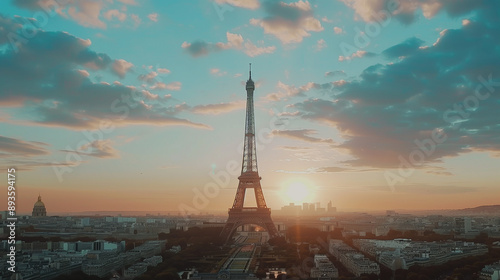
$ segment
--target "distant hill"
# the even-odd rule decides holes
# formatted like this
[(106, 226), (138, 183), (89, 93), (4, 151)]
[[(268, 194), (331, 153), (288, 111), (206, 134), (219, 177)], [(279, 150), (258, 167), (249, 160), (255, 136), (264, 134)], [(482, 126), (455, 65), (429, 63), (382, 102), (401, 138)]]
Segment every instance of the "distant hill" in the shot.
[(456, 212), (458, 214), (464, 214), (485, 215), (493, 215), (497, 214), (500, 215), (500, 205), (486, 205), (484, 206), (480, 206), (472, 208), (468, 208), (455, 210), (452, 210), (452, 212)]
[(450, 209), (430, 210), (432, 209), (426, 210), (416, 210), (412, 211), (404, 210), (397, 210), (398, 213), (405, 213), (424, 216), (427, 215), (434, 215), (457, 216), (491, 216), (493, 215), (500, 216), (500, 205), (485, 205), (477, 207), (460, 209)]

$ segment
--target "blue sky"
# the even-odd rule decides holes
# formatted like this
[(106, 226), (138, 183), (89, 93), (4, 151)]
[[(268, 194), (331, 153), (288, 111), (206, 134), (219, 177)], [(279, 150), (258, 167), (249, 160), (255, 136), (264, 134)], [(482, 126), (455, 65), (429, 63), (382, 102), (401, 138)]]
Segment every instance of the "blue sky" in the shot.
[[(252, 63), (252, 78), (256, 82), (255, 105), (259, 169), (268, 204), (275, 209), (290, 202), (332, 202), (341, 209), (374, 210), (388, 209), (459, 208), (494, 203), (499, 194), (497, 170), (500, 166), (499, 81), (500, 43), (496, 35), (500, 28), (497, 2), (491, 0), (477, 1), (411, 0), (265, 1), (252, 0), (178, 1), (96, 0), (91, 1), (13, 0), (5, 4), (0, 15), (0, 162), (3, 172), (12, 165), (18, 169), (22, 211), (29, 212), (39, 192), (54, 213), (93, 210), (120, 210), (131, 207), (136, 210), (175, 211), (183, 204), (199, 211), (219, 210), (230, 207), (237, 185), (237, 174), (231, 174), (229, 183), (218, 185), (217, 193), (200, 206), (194, 205), (197, 192), (227, 172), (226, 165), (241, 162), (248, 63)], [(306, 187), (309, 196), (299, 201), (287, 195), (287, 189), (298, 182)]]

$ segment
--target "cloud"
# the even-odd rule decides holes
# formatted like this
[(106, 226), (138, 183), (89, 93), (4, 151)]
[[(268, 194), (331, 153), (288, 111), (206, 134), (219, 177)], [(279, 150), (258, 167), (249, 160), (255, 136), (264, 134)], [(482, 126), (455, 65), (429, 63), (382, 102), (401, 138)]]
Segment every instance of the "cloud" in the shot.
[(1, 14), (0, 15), (0, 26), (3, 28), (0, 28), (0, 44), (2, 44), (6, 43), (10, 41), (9, 39), (12, 33), (13, 34), (14, 34), (23, 27), (22, 23), (16, 21), (16, 19), (13, 19), (5, 17)]
[(39, 142), (30, 141), (26, 141), (18, 139), (8, 137), (0, 136), (0, 158), (7, 157), (17, 156), (26, 157), (31, 157), (35, 156), (46, 155), (50, 153), (46, 148), (47, 144)]
[(131, 5), (138, 5), (136, 1), (134, 0), (117, 0), (120, 2), (124, 4)]
[(310, 36), (310, 32), (318, 32), (323, 30), (321, 23), (318, 19), (314, 18), (312, 10), (309, 1), (300, 1), (288, 4), (283, 2), (273, 1), (267, 1), (263, 3), (264, 10), (267, 12), (268, 16), (262, 19), (251, 19), (250, 22), (253, 25), (263, 27), (264, 33), (273, 35), (280, 40), (283, 44), (296, 43), (302, 42), (303, 38)]
[(437, 175), (451, 176), (454, 174), (448, 171), (434, 171), (430, 170), (432, 171), (426, 171), (426, 173)]
[(177, 91), (181, 89), (182, 83), (180, 82), (172, 82), (167, 84), (162, 82), (156, 82), (152, 87), (151, 85), (150, 89), (155, 90), (164, 90), (164, 89), (168, 90)]
[[(105, 10), (108, 6), (112, 5), (113, 1), (93, 0), (82, 1), (78, 0), (66, 0), (62, 1), (56, 0), (12, 0), (12, 3), (18, 7), (32, 11), (53, 11), (63, 18), (72, 20), (85, 27), (104, 29), (108, 27), (104, 20), (111, 21), (116, 19), (123, 23), (126, 19), (128, 15), (116, 9)], [(138, 5), (133, 0), (123, 0), (122, 3), (126, 5)]]
[(346, 76), (346, 73), (342, 70), (335, 70), (337, 71), (333, 71), (325, 72), (325, 77), (331, 77), (342, 76)]
[(350, 56), (339, 56), (338, 61), (342, 62), (343, 61), (351, 60), (355, 58), (370, 57), (372, 57), (376, 55), (376, 54), (362, 50), (358, 50)]
[(40, 160), (36, 160), (14, 159), (10, 159), (6, 162), (0, 161), (0, 173), (5, 173), (8, 168), (16, 167), (16, 171), (28, 171), (33, 170), (40, 167), (54, 167), (65, 166), (70, 167), (77, 166), (83, 162), (55, 162)]
[(109, 139), (106, 140), (96, 140), (92, 142), (85, 144), (78, 148), (77, 153), (81, 155), (85, 155), (100, 158), (119, 158), (119, 153), (112, 145), (113, 141)]
[(346, 85), (348, 82), (344, 80), (337, 80), (339, 81), (334, 81), (332, 84), (336, 87), (340, 87)]
[(164, 68), (157, 68), (156, 72), (157, 71), (159, 73), (164, 74), (168, 74), (172, 72), (168, 69)]
[(254, 10), (259, 8), (260, 6), (260, 4), (258, 0), (243, 0), (245, 1), (237, 0), (215, 0), (215, 3), (220, 4), (228, 4), (237, 7)]
[(86, 27), (97, 28), (106, 28), (106, 24), (100, 19), (100, 15), (105, 3), (104, 1), (99, 1), (95, 0), (85, 1), (69, 0), (65, 1), (29, 0), (13, 0), (12, 3), (19, 7), (34, 11), (43, 10), (55, 10), (57, 14), (65, 18), (71, 18), (79, 24)]
[(325, 16), (320, 20), (327, 23), (333, 23), (333, 20), (329, 19), (327, 19), (329, 18)]
[(131, 18), (134, 23), (134, 27), (136, 27), (140, 25), (142, 21), (139, 16), (135, 14), (131, 14)]
[(469, 13), (472, 10), (489, 8), (490, 0), (483, 1), (471, 0), (454, 1), (448, 0), (421, 0), (417, 1), (409, 0), (400, 0), (396, 1), (392, 0), (340, 0), (345, 4), (356, 12), (357, 18), (365, 21), (366, 22), (371, 22), (385, 20), (390, 16), (394, 16), (398, 20), (406, 24), (409, 24), (415, 21), (416, 17), (415, 13), (421, 10), (424, 17), (429, 18), (433, 17), (442, 10), (446, 11), (450, 15), (455, 17), (461, 15)]
[(273, 130), (270, 135), (289, 138), (291, 139), (304, 141), (312, 143), (328, 143), (332, 144), (333, 140), (332, 139), (328, 139), (312, 137), (311, 135), (313, 135), (317, 134), (317, 131), (312, 129), (301, 129), (297, 130)]
[(398, 44), (387, 49), (382, 52), (383, 55), (389, 58), (393, 58), (402, 57), (414, 54), (419, 51), (420, 47), (422, 46), (424, 42), (416, 37), (411, 37), (413, 38), (408, 39), (402, 43)]
[(340, 34), (345, 33), (343, 29), (339, 27), (334, 27), (334, 33), (336, 34)]
[(335, 173), (342, 172), (355, 171), (355, 169), (350, 168), (338, 167), (332, 166), (328, 166), (330, 167), (324, 167), (314, 168), (312, 171), (315, 173)]
[(309, 147), (305, 147), (289, 146), (281, 146), (280, 149), (291, 151), (308, 151), (312, 149)]
[(209, 70), (210, 74), (211, 74), (215, 76), (223, 76), (227, 74), (227, 72), (226, 71), (222, 72), (220, 69), (216, 68), (212, 68)]
[(302, 86), (298, 87), (291, 85), (284, 84), (283, 82), (279, 81), (277, 85), (279, 91), (277, 92), (270, 93), (263, 97), (265, 99), (269, 101), (276, 101), (285, 100), (291, 97), (301, 96), (305, 96), (305, 93), (313, 89), (327, 89), (331, 87), (331, 84), (321, 84), (309, 82)]
[[(122, 126), (135, 124), (156, 125), (180, 125), (207, 129), (209, 126), (177, 117), (180, 112), (186, 111), (186, 106), (179, 104), (171, 104), (173, 100), (167, 97), (147, 98), (139, 89), (116, 82), (111, 84), (104, 81), (95, 83), (85, 74), (91, 71), (110, 71), (122, 76), (132, 68), (125, 60), (113, 60), (106, 54), (93, 52), (90, 48), (91, 42), (63, 32), (47, 32), (40, 29), (30, 40), (19, 46), (18, 52), (7, 49), (0, 53), (0, 81), (2, 87), (0, 94), (0, 107), (14, 107), (11, 115), (19, 120), (19, 124), (30, 125), (39, 125), (77, 129), (98, 129), (103, 121), (108, 121), (114, 126)], [(171, 90), (179, 89), (180, 83), (170, 83)], [(27, 83), (25, 77), (30, 77)]]
[(223, 42), (216, 43), (216, 47), (220, 49), (233, 49), (231, 48), (241, 49), (242, 45), (244, 41), (242, 36), (239, 34), (234, 34), (226, 31), (227, 43), (221, 43)]
[(433, 163), (440, 162), (445, 158), (476, 151), (487, 151), (497, 154), (500, 150), (500, 126), (498, 126), (498, 111), (500, 84), (500, 51), (496, 46), (500, 45), (498, 14), (500, 10), (500, 3), (496, 1), (484, 1), (485, 8), (478, 9), (468, 23), (456, 29), (448, 29), (440, 33), (435, 43), (424, 47), (416, 47), (423, 43), (413, 38), (382, 51), (388, 57), (402, 57), (398, 60), (387, 64), (377, 64), (367, 67), (357, 79), (352, 80), (331, 92), (328, 98), (315, 98), (294, 104), (292, 108), (300, 112), (301, 118), (325, 124), (337, 129), (345, 140), (336, 147), (348, 153), (354, 158), (343, 163), (353, 166), (370, 166), (380, 168), (399, 168), (403, 159), (409, 160), (409, 156), (425, 141), (428, 146), (433, 133), (445, 133), (446, 140), (431, 150), (415, 168), (426, 168)]
[(101, 28), (105, 28), (106, 24), (100, 20), (99, 16), (102, 8), (103, 8), (103, 2), (99, 1), (79, 1), (73, 4), (76, 4), (68, 7), (68, 14), (77, 22), (81, 25), (87, 27)]
[(133, 64), (122, 59), (116, 59), (112, 65), (112, 68), (113, 72), (121, 78), (124, 78), (126, 74), (126, 73), (130, 72), (132, 68), (134, 65)]
[(154, 71), (152, 71), (146, 74), (143, 74), (139, 75), (138, 79), (147, 83), (154, 83), (156, 80), (157, 75), (158, 77), (158, 73)]
[(208, 114), (212, 115), (216, 115), (229, 112), (236, 110), (244, 109), (245, 107), (245, 100), (238, 100), (240, 101), (235, 101), (231, 102), (214, 104), (200, 105), (195, 106), (191, 108), (191, 112), (198, 114), (202, 114), (206, 115)]
[(116, 9), (111, 9), (113, 10), (109, 10), (104, 13), (104, 17), (108, 20), (112, 20), (112, 18), (115, 18), (122, 22), (126, 20), (127, 16), (125, 13), (123, 13)]
[(258, 55), (273, 53), (276, 49), (276, 47), (275, 46), (259, 47), (254, 44), (249, 40), (247, 40), (244, 44), (244, 53), (251, 57), (260, 56)]
[(152, 13), (148, 15), (148, 17), (151, 21), (156, 22), (158, 22), (158, 13)]
[(327, 47), (327, 45), (324, 39), (319, 39), (321, 40), (318, 40), (316, 45), (315, 48), (317, 51), (321, 51), (323, 49)]
[(395, 191), (397, 192), (408, 193), (427, 194), (444, 195), (453, 194), (466, 193), (475, 192), (479, 189), (472, 187), (463, 187), (451, 185), (439, 185), (417, 184), (409, 184), (407, 185), (402, 185), (398, 187)]
[(184, 42), (182, 43), (181, 47), (187, 51), (191, 56), (196, 57), (204, 56), (209, 54), (209, 52), (213, 52), (218, 50), (216, 46), (216, 45), (206, 43), (206, 42), (198, 40), (192, 43)]
[[(273, 46), (263, 46), (259, 47), (254, 44), (247, 38), (246, 42), (240, 34), (235, 34), (228, 32), (226, 34), (227, 42), (209, 43), (199, 40), (192, 43), (183, 42), (181, 46), (187, 53), (194, 57), (198, 57), (207, 55), (214, 52), (231, 49), (241, 50), (250, 57), (254, 57), (260, 55), (268, 53), (273, 53), (277, 49)], [(264, 43), (262, 41), (261, 45)]]

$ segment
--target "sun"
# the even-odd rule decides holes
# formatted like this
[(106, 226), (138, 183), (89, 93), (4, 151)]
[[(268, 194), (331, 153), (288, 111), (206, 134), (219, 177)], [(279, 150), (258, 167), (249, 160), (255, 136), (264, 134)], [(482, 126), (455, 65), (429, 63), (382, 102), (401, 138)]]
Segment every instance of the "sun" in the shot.
[(310, 195), (310, 188), (305, 184), (301, 182), (297, 181), (298, 182), (293, 182), (286, 187), (285, 192), (286, 196), (288, 196), (289, 200), (292, 202), (302, 202), (307, 199)]

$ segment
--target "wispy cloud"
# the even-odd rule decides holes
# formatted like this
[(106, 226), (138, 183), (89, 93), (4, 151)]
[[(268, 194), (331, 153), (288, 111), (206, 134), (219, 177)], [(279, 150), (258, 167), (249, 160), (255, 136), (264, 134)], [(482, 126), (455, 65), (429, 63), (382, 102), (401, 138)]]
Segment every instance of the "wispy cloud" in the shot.
[(299, 96), (305, 96), (305, 93), (313, 89), (329, 89), (332, 87), (332, 83), (320, 84), (312, 82), (309, 82), (297, 88), (295, 85), (289, 85), (282, 82), (278, 80), (277, 87), (279, 92), (274, 92), (270, 93), (263, 97), (265, 100), (272, 101), (286, 100), (287, 98)]
[(154, 22), (158, 22), (158, 13), (152, 13), (148, 15), (148, 19), (149, 19)]
[(267, 14), (266, 18), (260, 19), (253, 18), (249, 21), (253, 25), (263, 27), (264, 33), (273, 35), (285, 44), (302, 42), (303, 38), (310, 36), (310, 32), (318, 32), (323, 30), (321, 23), (318, 19), (314, 18), (313, 11), (309, 2), (300, 0), (302, 1), (287, 3), (275, 1), (267, 1), (262, 4)]
[(259, 8), (260, 6), (259, 0), (243, 0), (245, 1), (237, 0), (215, 0), (215, 3), (220, 4), (228, 4), (236, 7), (249, 9), (254, 10)]
[(198, 105), (191, 108), (191, 112), (198, 114), (205, 114), (216, 115), (242, 109), (245, 108), (245, 104), (246, 104), (245, 100), (238, 100), (240, 101), (235, 101), (231, 102), (214, 104)]
[(414, 1), (412, 0), (401, 0), (397, 1), (387, 0), (372, 0), (368, 1), (364, 0), (340, 0), (345, 4), (355, 10), (357, 18), (369, 22), (384, 20), (386, 19), (385, 14), (390, 11), (392, 16), (398, 20), (406, 24), (410, 24), (416, 20), (416, 16), (415, 13), (420, 10), (426, 18), (432, 18), (439, 12), (442, 10), (453, 16), (457, 16), (463, 14), (468, 13), (472, 10), (479, 9), (488, 9), (493, 1), (477, 1), (473, 0), (455, 1), (429, 0)]
[(183, 42), (181, 46), (187, 53), (194, 57), (206, 56), (211, 53), (220, 51), (225, 50), (233, 49), (242, 51), (246, 54), (251, 57), (259, 56), (259, 55), (272, 53), (276, 50), (276, 46), (264, 46), (262, 41), (259, 47), (253, 43), (248, 39), (244, 40), (242, 35), (228, 32), (226, 34), (227, 42), (209, 43), (199, 40), (195, 41), (191, 43)]
[(311, 136), (312, 135), (316, 135), (318, 131), (311, 129), (300, 129), (296, 130), (272, 130), (271, 135), (275, 136), (284, 137), (292, 139), (304, 141), (314, 143), (327, 143), (332, 144), (334, 143), (332, 139), (319, 138)]
[(26, 141), (19, 139), (1, 136), (0, 137), (0, 158), (5, 157), (11, 157), (15, 156), (26, 157), (31, 157), (35, 156), (46, 155), (50, 153), (46, 148), (48, 145), (44, 143), (40, 142), (32, 141)]
[(96, 140), (92, 142), (85, 144), (78, 148), (76, 152), (82, 155), (90, 156), (100, 158), (119, 158), (119, 153), (113, 146), (113, 141), (109, 139), (106, 140)]
[(363, 50), (359, 50), (348, 56), (339, 56), (338, 61), (343, 62), (341, 61), (346, 61), (351, 60), (357, 58), (367, 57), (371, 57), (376, 56), (376, 54), (371, 52), (368, 52)]
[(321, 40), (318, 40), (315, 47), (316, 51), (320, 51), (325, 48), (327, 47), (327, 45), (324, 39), (319, 39)]
[[(113, 5), (113, 1), (91, 0), (86, 1), (72, 0), (58, 1), (36, 0), (25, 1), (23, 0), (13, 0), (12, 3), (18, 7), (33, 11), (42, 11), (44, 12), (53, 9), (55, 13), (65, 19), (70, 19), (85, 27), (93, 28), (106, 29), (108, 26), (107, 22), (116, 22), (116, 20), (122, 23), (129, 17), (125, 12), (126, 10), (126, 5), (134, 6), (138, 4), (134, 2), (136, 1), (128, 0), (119, 1), (123, 4), (121, 10), (119, 10)], [(112, 26), (120, 26), (113, 23)], [(130, 18), (134, 21), (133, 17)]]

